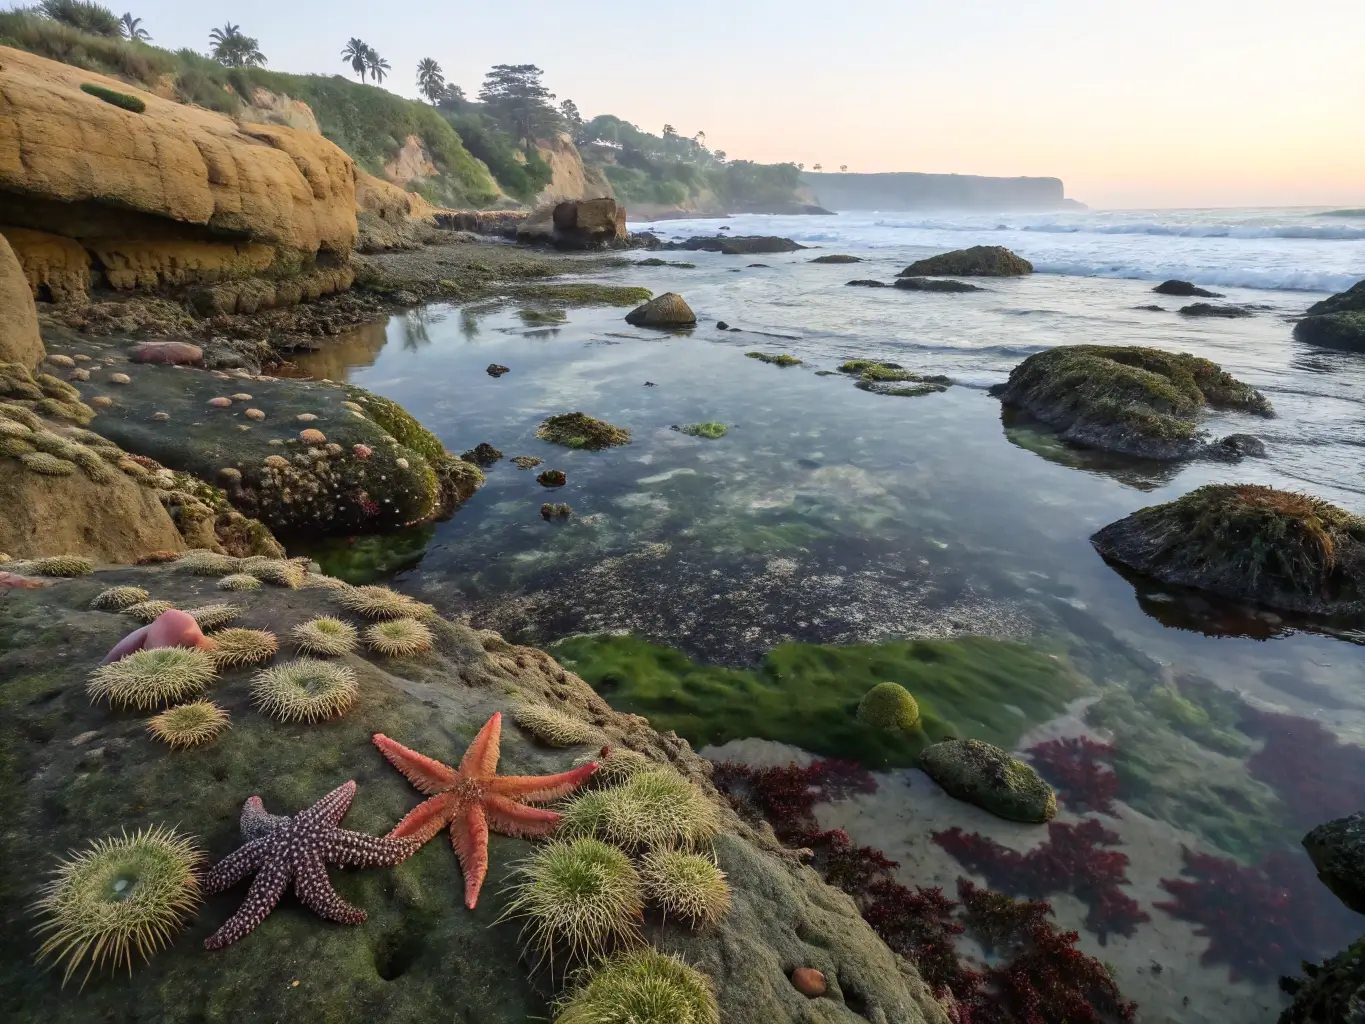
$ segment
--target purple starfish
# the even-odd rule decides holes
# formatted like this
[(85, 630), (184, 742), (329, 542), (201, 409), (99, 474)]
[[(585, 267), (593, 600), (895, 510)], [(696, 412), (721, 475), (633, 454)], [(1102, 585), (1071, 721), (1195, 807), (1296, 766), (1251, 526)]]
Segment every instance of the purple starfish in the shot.
[(327, 862), (360, 867), (389, 866), (402, 862), (422, 845), (419, 837), (398, 839), (374, 837), (336, 827), (349, 808), (357, 789), (353, 779), (332, 791), (309, 808), (291, 817), (266, 813), (259, 795), (250, 797), (243, 806), (240, 827), (246, 843), (214, 866), (205, 878), (203, 888), (208, 894), (223, 891), (254, 872), (255, 878), (241, 907), (218, 931), (204, 941), (208, 950), (221, 949), (253, 931), (272, 911), (293, 877), (296, 896), (320, 917), (344, 924), (358, 924), (366, 920), (366, 912), (345, 902), (332, 887), (326, 869)]

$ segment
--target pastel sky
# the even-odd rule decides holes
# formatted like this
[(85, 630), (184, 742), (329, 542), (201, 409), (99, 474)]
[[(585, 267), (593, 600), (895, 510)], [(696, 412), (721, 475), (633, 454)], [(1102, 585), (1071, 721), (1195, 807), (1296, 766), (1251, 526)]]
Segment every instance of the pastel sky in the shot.
[(182, 0), (114, 0), (118, 11), (132, 4), (159, 46), (206, 48), (209, 29), (229, 18), (257, 37), (274, 70), (344, 74), (338, 54), (349, 36), (360, 36), (390, 61), (395, 71), (385, 86), (415, 96), (414, 68), (420, 57), (436, 57), (452, 80), (474, 94), (488, 65), (535, 62), (560, 98), (573, 98), (587, 116), (608, 111), (656, 132), (668, 121), (686, 135), (704, 129), (709, 144), (735, 157), (872, 171), (903, 170), (1062, 177), (1068, 195), (1099, 207), (1365, 204), (1365, 3), (1360, 0), (1083, 0), (886, 0), (698, 0), (666, 4), (651, 0), (525, 0), (497, 3), (349, 0), (240, 0), (210, 5)]

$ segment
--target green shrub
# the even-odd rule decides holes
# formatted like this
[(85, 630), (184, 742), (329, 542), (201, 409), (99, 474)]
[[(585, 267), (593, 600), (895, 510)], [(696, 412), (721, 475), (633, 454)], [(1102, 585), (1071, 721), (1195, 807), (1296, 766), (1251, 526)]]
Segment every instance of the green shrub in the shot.
[(92, 83), (82, 83), (80, 87), (83, 92), (96, 97), (107, 103), (138, 114), (144, 113), (146, 108), (144, 101), (137, 97), (127, 94), (118, 92)]
[(43, 0), (38, 9), (42, 15), (59, 23), (89, 34), (115, 39), (123, 39), (123, 23), (113, 11), (99, 4), (82, 0)]

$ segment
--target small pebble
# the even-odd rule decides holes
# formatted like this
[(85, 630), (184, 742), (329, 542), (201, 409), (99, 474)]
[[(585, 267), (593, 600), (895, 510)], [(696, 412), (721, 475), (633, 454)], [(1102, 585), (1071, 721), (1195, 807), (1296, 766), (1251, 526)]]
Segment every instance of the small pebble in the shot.
[(72, 357), (75, 362), (89, 362), (93, 358), (88, 355), (84, 354), (78, 354)]
[(53, 365), (67, 368), (75, 367), (75, 361), (72, 357), (61, 354), (53, 354), (46, 357), (47, 361)]
[(254, 408), (250, 408), (245, 411), (245, 417), (254, 421), (262, 421), (266, 418), (266, 414), (262, 410)]
[(812, 968), (802, 967), (792, 972), (791, 980), (794, 987), (809, 998), (817, 998), (824, 995), (829, 987), (824, 974), (818, 970)]
[(108, 380), (112, 383), (119, 384), (127, 384), (131, 383), (131, 379), (127, 374), (119, 372), (109, 374)]
[(272, 439), (267, 443), (272, 446), (283, 446), (284, 442), (279, 439)]
[(233, 401), (248, 401), (252, 400), (253, 396), (245, 393), (237, 393), (230, 396)]
[(88, 381), (90, 378), (90, 373), (88, 370), (79, 368), (72, 371), (68, 376), (68, 380), (75, 381)]
[(325, 435), (319, 430), (312, 428), (308, 428), (300, 432), (299, 439), (305, 443), (312, 445), (319, 444), (325, 444), (327, 440)]
[(88, 400), (88, 404), (98, 409), (104, 409), (114, 406), (113, 400), (107, 396), (96, 396)]
[(315, 414), (309, 413), (298, 414), (296, 418), (297, 422), (312, 422), (317, 420), (319, 418)]
[(170, 420), (170, 414), (163, 411), (159, 411), (153, 414), (152, 419), (157, 422), (165, 422)]
[(401, 469), (405, 470), (409, 469), (409, 463), (407, 459), (399, 457), (396, 461), (396, 466)]
[(232, 400), (229, 398), (220, 396), (209, 400), (208, 404), (213, 407), (220, 408), (225, 408), (232, 405)]

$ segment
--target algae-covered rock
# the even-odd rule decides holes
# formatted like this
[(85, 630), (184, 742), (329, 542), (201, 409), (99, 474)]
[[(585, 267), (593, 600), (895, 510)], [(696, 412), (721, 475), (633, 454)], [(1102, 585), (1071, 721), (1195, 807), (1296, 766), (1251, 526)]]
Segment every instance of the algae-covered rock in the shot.
[(1303, 845), (1313, 862), (1323, 883), (1348, 907), (1358, 913), (1365, 913), (1365, 810), (1347, 817), (1327, 822), (1312, 829), (1303, 839)]
[(1007, 382), (990, 390), (1007, 405), (1022, 409), (1059, 430), (1063, 439), (1122, 453), (1158, 459), (1187, 458), (1199, 453), (1205, 444), (1198, 435), (1198, 421), (1205, 407), (1243, 411), (1266, 416), (1274, 415), (1269, 401), (1259, 392), (1232, 377), (1210, 361), (1187, 354), (1133, 346), (1114, 347), (1083, 345), (1059, 347), (1028, 357), (1012, 371)]
[[(211, 373), (189, 368), (144, 365), (127, 367), (128, 384), (113, 384), (108, 373), (95, 374), (88, 387), (113, 403), (101, 411), (95, 428), (126, 449), (206, 480), (223, 482), (227, 497), (240, 512), (259, 519), (277, 534), (350, 535), (381, 532), (445, 516), (476, 489), (484, 477), (477, 467), (446, 452), (440, 442), (396, 403), (351, 385), (245, 376), (232, 384)], [(251, 400), (230, 399), (243, 387)]]
[(536, 431), (536, 436), (550, 442), (572, 448), (594, 451), (630, 443), (631, 438), (629, 430), (615, 426), (580, 412), (574, 412), (550, 417), (544, 421)]
[(1346, 290), (1313, 304), (1306, 312), (1310, 316), (1352, 312), (1365, 314), (1365, 278)]
[(1183, 315), (1198, 317), (1233, 318), (1241, 318), (1253, 316), (1251, 311), (1242, 307), (1227, 305), (1220, 305), (1209, 303), (1195, 303), (1180, 308), (1178, 312)]
[(1002, 818), (1030, 823), (1043, 823), (1055, 817), (1057, 810), (1055, 794), (1031, 766), (991, 744), (972, 739), (942, 741), (929, 747), (920, 756), (920, 767), (952, 796), (974, 804)]
[(1342, 311), (1306, 317), (1295, 325), (1294, 337), (1303, 343), (1350, 351), (1365, 351), (1365, 311)]
[(857, 388), (879, 394), (903, 397), (913, 397), (945, 391), (951, 383), (950, 378), (940, 375), (927, 375), (907, 370), (899, 364), (865, 359), (853, 359), (840, 364), (839, 371), (855, 377)]
[(1341, 953), (1318, 964), (1303, 963), (1305, 978), (1280, 978), (1280, 987), (1293, 998), (1293, 1003), (1281, 1013), (1277, 1024), (1356, 1024), (1361, 1018), (1365, 1000), (1365, 938), (1361, 938)]
[(910, 276), (901, 276), (894, 282), (894, 286), (899, 289), (906, 290), (948, 293), (963, 293), (981, 291), (985, 290), (969, 283), (946, 279), (938, 279)]
[(1219, 298), (1224, 297), (1219, 293), (1213, 292), (1196, 286), (1190, 282), (1176, 279), (1172, 279), (1163, 282), (1152, 289), (1156, 293), (1167, 295), (1183, 297), (1194, 297)]
[[(0, 988), (5, 1019), (20, 1024), (126, 1021), (131, 1006), (145, 1020), (320, 1024), (363, 1017), (397, 1021), (453, 1020), (505, 1024), (552, 1017), (551, 1002), (568, 991), (562, 972), (533, 972), (521, 956), (520, 923), (498, 920), (508, 905), (514, 865), (536, 848), (525, 840), (490, 836), (488, 878), (475, 911), (463, 907), (461, 872), (446, 835), (438, 836), (397, 867), (328, 872), (338, 894), (368, 917), (348, 927), (320, 920), (288, 894), (254, 931), (226, 950), (208, 953), (202, 943), (242, 904), (248, 882), (207, 898), (165, 949), (128, 971), (97, 973), (82, 990), (35, 962), (30, 911), (61, 855), (95, 839), (162, 824), (193, 836), (211, 864), (240, 846), (241, 803), (254, 793), (272, 810), (296, 811), (350, 779), (358, 784), (344, 827), (382, 836), (422, 799), (370, 742), (376, 731), (452, 765), (491, 715), (534, 700), (594, 727), (610, 745), (672, 769), (696, 786), (723, 825), (714, 850), (735, 896), (732, 911), (710, 928), (695, 931), (682, 921), (650, 919), (644, 931), (651, 946), (683, 957), (713, 985), (721, 1020), (806, 1024), (813, 1018), (786, 976), (792, 964), (811, 964), (829, 976), (834, 993), (819, 1019), (830, 1024), (866, 1021), (850, 1003), (891, 1024), (946, 1024), (946, 1018), (914, 971), (880, 942), (851, 901), (736, 819), (710, 787), (708, 766), (683, 743), (609, 707), (581, 681), (543, 653), (431, 616), (434, 650), (411, 662), (350, 653), (335, 659), (356, 675), (356, 701), (346, 714), (318, 725), (285, 724), (260, 714), (251, 704), (252, 667), (222, 669), (212, 695), (233, 726), (202, 746), (174, 752), (147, 732), (145, 717), (90, 704), (85, 675), (130, 627), (126, 616), (89, 609), (91, 598), (112, 585), (134, 585), (182, 606), (199, 598), (204, 581), (168, 567), (108, 571), (35, 591), (14, 591), (0, 605), (0, 739), (7, 764), (0, 783), (8, 827), (0, 832), (0, 897), (9, 926), (0, 933)], [(341, 614), (332, 590), (267, 588), (234, 594), (240, 625), (282, 635), (316, 616)], [(574, 752), (542, 747), (509, 726), (502, 731), (500, 773), (540, 776), (570, 769)]]
[(885, 681), (878, 684), (868, 691), (858, 706), (857, 715), (860, 721), (877, 728), (910, 730), (918, 725), (920, 716), (918, 705), (913, 696), (901, 685)]
[(1365, 520), (1316, 497), (1250, 484), (1211, 484), (1197, 489), (1172, 502), (1145, 508), (1098, 531), (1090, 540), (1103, 556), (1166, 583), (1192, 587), (1233, 598), (1306, 613), (1357, 613), (1365, 609)]
[(1002, 246), (975, 246), (962, 250), (958, 250), (917, 261), (901, 272), (900, 277), (937, 276), (1015, 276), (1031, 274), (1034, 270), (1031, 263)]
[(670, 243), (664, 248), (694, 251), (712, 251), (727, 255), (782, 253), (802, 250), (808, 248), (792, 240), (776, 236), (739, 236), (729, 237), (717, 235), (715, 236), (696, 236), (680, 243)]
[(814, 258), (808, 262), (815, 264), (848, 264), (862, 262), (863, 258), (845, 254), (830, 254)]
[(754, 359), (767, 364), (783, 367), (802, 365), (802, 360), (787, 353), (772, 354), (759, 351), (745, 352), (746, 357)]
[(626, 321), (635, 326), (658, 327), (665, 328), (695, 326), (697, 317), (683, 298), (676, 293), (668, 292), (654, 298), (638, 307), (626, 316)]
[(718, 439), (727, 435), (729, 427), (725, 424), (716, 422), (701, 422), (681, 425), (673, 428), (686, 435), (711, 439)]

